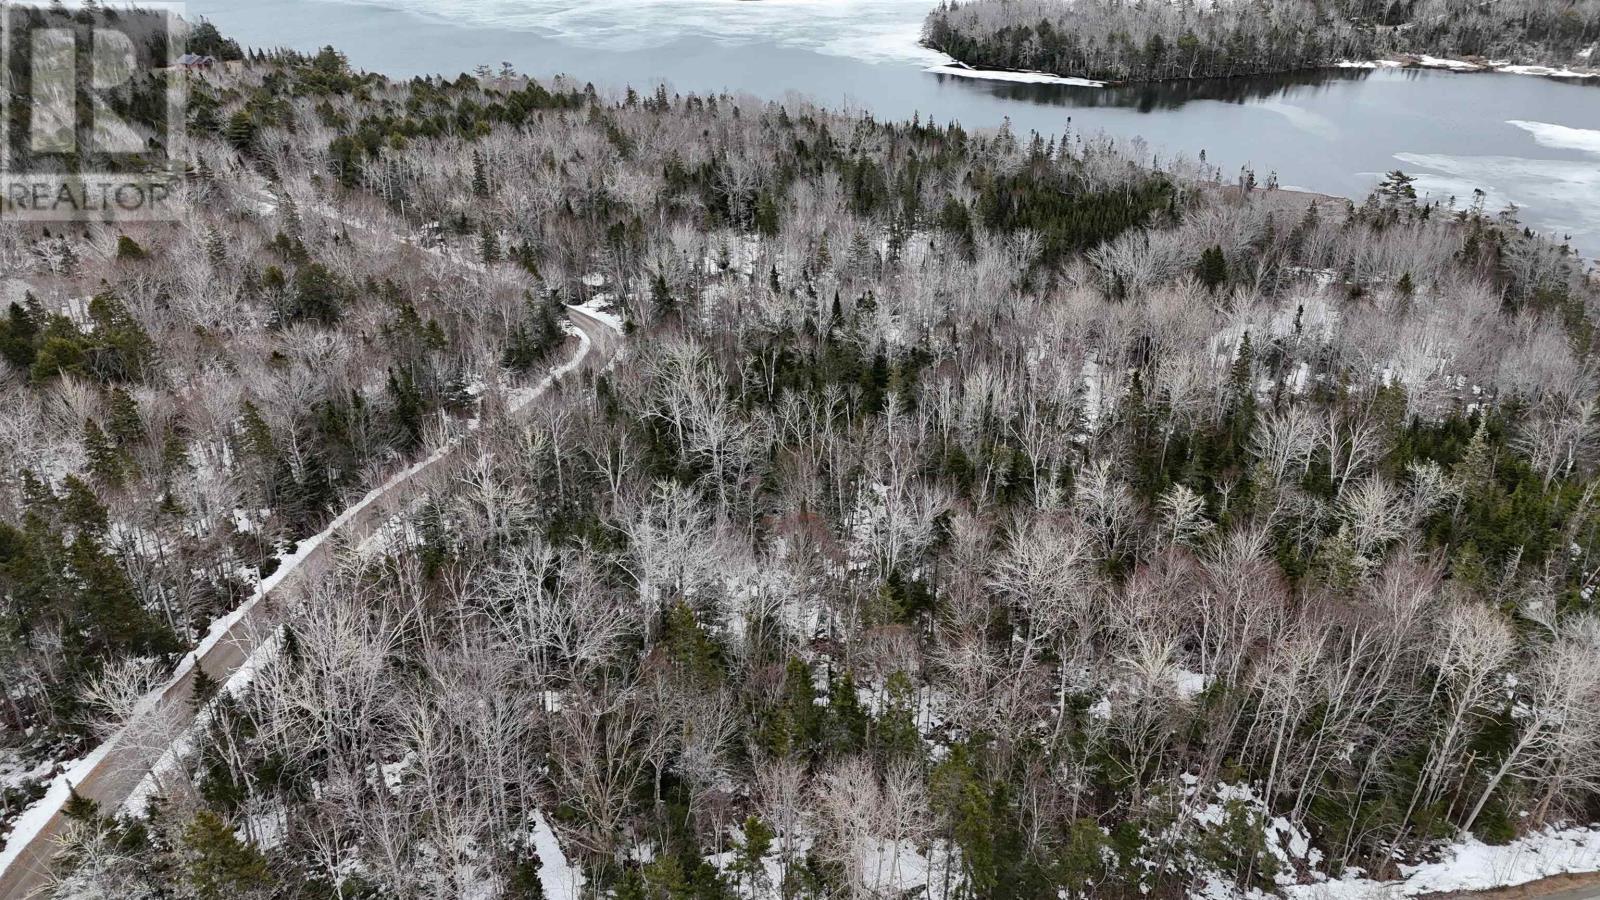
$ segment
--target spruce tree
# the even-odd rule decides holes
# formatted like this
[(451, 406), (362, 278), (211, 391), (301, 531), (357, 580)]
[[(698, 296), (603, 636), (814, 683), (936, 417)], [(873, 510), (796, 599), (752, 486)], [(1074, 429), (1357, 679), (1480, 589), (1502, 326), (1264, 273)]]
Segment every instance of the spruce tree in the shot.
[(1230, 386), (1231, 404), (1229, 412), (1229, 430), (1233, 450), (1242, 450), (1247, 444), (1255, 424), (1256, 406), (1254, 371), (1254, 353), (1250, 333), (1246, 331), (1242, 339), (1238, 353), (1230, 369)]
[(123, 462), (121, 456), (108, 439), (101, 428), (92, 418), (85, 422), (83, 440), (89, 473), (97, 483), (107, 487), (120, 487), (123, 482)]
[(241, 109), (233, 114), (224, 126), (223, 133), (224, 138), (237, 150), (241, 152), (248, 152), (251, 148), (255, 139), (256, 129), (255, 122), (248, 111)]
[(192, 707), (197, 710), (201, 709), (215, 697), (219, 691), (221, 686), (217, 680), (207, 673), (197, 660), (193, 672), (191, 692), (189, 700)]
[(765, 237), (771, 238), (777, 236), (781, 226), (779, 206), (774, 196), (768, 191), (764, 190), (757, 195), (755, 214), (755, 226), (758, 233)]
[(771, 848), (776, 833), (756, 815), (749, 815), (741, 825), (741, 843), (736, 851), (732, 869), (750, 888), (753, 895), (765, 876), (765, 857)]
[(423, 435), (423, 401), (414, 379), (409, 370), (403, 368), (398, 371), (390, 369), (388, 375), (387, 388), (391, 401), (391, 414), (396, 433), (396, 444), (403, 449), (409, 450), (421, 446)]
[(119, 235), (116, 245), (115, 258), (120, 261), (140, 261), (147, 258), (148, 254), (138, 242), (126, 235)]
[(74, 528), (76, 532), (97, 535), (103, 534), (109, 526), (108, 511), (91, 488), (76, 476), (68, 475), (63, 480), (64, 494), (58, 503), (62, 522)]
[(1209, 290), (1213, 292), (1226, 283), (1229, 276), (1226, 259), (1220, 246), (1214, 246), (1203, 251), (1196, 270), (1197, 279)]
[(246, 400), (241, 411), (242, 443), (244, 451), (254, 457), (257, 462), (264, 463), (276, 460), (278, 454), (271, 431), (258, 409), (251, 401)]
[(1490, 443), (1488, 432), (1489, 428), (1488, 415), (1481, 415), (1473, 434), (1459, 461), (1453, 466), (1450, 474), (1453, 487), (1464, 498), (1478, 497), (1492, 484), (1494, 469), (1494, 449)]
[(273, 882), (266, 860), (259, 851), (239, 840), (230, 826), (211, 810), (201, 810), (184, 830), (183, 839), (189, 885), (198, 900), (239, 900), (244, 897), (266, 894)]
[(490, 225), (485, 224), (480, 228), (479, 246), (480, 256), (484, 264), (491, 265), (502, 260), (502, 255), (498, 238)]
[(658, 316), (665, 318), (676, 312), (677, 301), (673, 296), (671, 290), (662, 274), (657, 273), (652, 281), (651, 290), (651, 299)]
[(336, 275), (321, 263), (309, 262), (296, 269), (293, 281), (294, 297), (289, 316), (290, 321), (311, 321), (326, 325), (335, 325), (342, 315), (346, 299), (344, 286)]
[(36, 354), (36, 344), (40, 331), (38, 318), (26, 307), (13, 302), (9, 304), (6, 319), (0, 323), (0, 356), (20, 370), (28, 370), (33, 366)]
[(127, 391), (119, 387), (112, 390), (109, 398), (110, 416), (107, 424), (109, 435), (119, 449), (125, 450), (139, 443), (144, 438), (144, 427), (137, 403)]
[(488, 198), (490, 194), (490, 188), (484, 160), (480, 151), (474, 150), (472, 156), (472, 190), (475, 197), (482, 198)]
[(92, 534), (80, 532), (68, 548), (68, 576), (73, 586), (73, 642), (81, 645), (79, 649), (95, 657), (119, 655), (161, 655), (172, 651), (179, 645), (176, 636), (141, 605), (134, 587), (115, 559), (106, 553)]

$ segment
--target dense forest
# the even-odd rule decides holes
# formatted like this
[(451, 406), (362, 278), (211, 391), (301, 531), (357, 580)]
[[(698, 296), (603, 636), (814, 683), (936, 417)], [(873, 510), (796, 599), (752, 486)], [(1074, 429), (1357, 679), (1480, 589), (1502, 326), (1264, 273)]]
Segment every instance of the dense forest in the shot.
[(1587, 64), (1600, 38), (1600, 4), (1592, 0), (1512, 0), (1490, 3), (1461, 0), (1339, 0), (1330, 4), (1308, 0), (1258, 0), (1210, 3), (1110, 0), (945, 0), (925, 21), (923, 43), (974, 67), (1036, 71), (1115, 82), (1224, 77), (1327, 67), (1344, 60), (1370, 60), (1394, 54), (1423, 54), (1456, 58), (1471, 56), (1544, 65)]
[[(1266, 189), (1093, 136), (1026, 137), (719, 96), (618, 93), (502, 73), (400, 82), (354, 73), (331, 48), (313, 57), (278, 54), (196, 77), (188, 219), (133, 234), (0, 223), (0, 267), (32, 293), (12, 306), (3, 335), (6, 487), (0, 549), (7, 752), (107, 733), (205, 623), (362, 485), (483, 414), (462, 473), (283, 604), (282, 622), (240, 676), (207, 688), (182, 752), (122, 809), (77, 802), (54, 897), (684, 898), (1246, 896), (1359, 870), (1380, 878), (1467, 832), (1489, 841), (1600, 816), (1600, 620), (1591, 601), (1600, 531), (1594, 322), (1600, 288), (1571, 251), (1478, 204), (1422, 205), (1398, 171), (1359, 205)], [(627, 327), (626, 351), (603, 374), (565, 380), (526, 421), (497, 420), (486, 407), (559, 351), (561, 302), (610, 302)], [(447, 250), (426, 256), (377, 234)]]
[[(176, 189), (185, 210), (181, 224), (0, 225), (0, 435), (0, 592), (0, 824), (40, 794), (54, 759), (76, 756), (113, 731), (139, 695), (164, 676), (180, 654), (346, 502), (423, 448), (463, 429), (488, 387), (525, 379), (567, 340), (558, 323), (560, 305), (510, 281), (465, 287), (452, 269), (374, 251), (381, 245), (300, 215), (293, 191), (312, 205), (323, 190), (297, 180), (268, 192), (264, 180), (224, 184), (214, 169), (256, 145), (254, 113), (217, 116), (226, 99), (196, 82), (191, 124), (217, 151), (199, 156)], [(204, 23), (192, 37), (225, 59), (243, 54)], [(166, 134), (146, 104), (121, 110), (155, 134)], [(361, 84), (332, 56), (321, 62), (346, 89)]]

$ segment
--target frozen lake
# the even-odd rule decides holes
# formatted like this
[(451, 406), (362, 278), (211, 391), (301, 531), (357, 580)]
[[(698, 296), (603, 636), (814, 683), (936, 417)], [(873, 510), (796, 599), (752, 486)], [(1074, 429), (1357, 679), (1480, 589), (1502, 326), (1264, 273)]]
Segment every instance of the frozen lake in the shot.
[(897, 119), (917, 114), (981, 129), (1009, 120), (1019, 133), (1094, 132), (1144, 138), (1156, 152), (1197, 156), (1201, 151), (1228, 176), (1249, 165), (1262, 183), (1273, 172), (1282, 185), (1360, 199), (1383, 172), (1399, 168), (1416, 177), (1419, 190), (1464, 206), (1480, 188), (1492, 210), (1514, 202), (1526, 224), (1567, 236), (1590, 258), (1600, 254), (1600, 79), (1557, 79), (1521, 75), (1382, 69), (1113, 88), (1092, 88), (985, 81), (926, 72), (943, 57), (916, 44), (923, 15), (934, 0), (192, 0), (186, 6), (246, 44), (311, 50), (333, 43), (359, 67), (394, 75), (453, 74), (504, 61), (533, 76), (563, 73), (604, 86), (652, 87), (660, 81), (679, 91), (739, 91), (777, 100), (795, 93)]

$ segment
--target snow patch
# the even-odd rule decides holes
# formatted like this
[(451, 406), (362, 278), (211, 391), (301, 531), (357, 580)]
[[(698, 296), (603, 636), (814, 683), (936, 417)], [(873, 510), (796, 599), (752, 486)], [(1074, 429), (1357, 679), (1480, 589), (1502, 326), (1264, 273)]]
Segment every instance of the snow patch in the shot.
[(538, 877), (546, 900), (579, 900), (586, 881), (581, 869), (570, 862), (563, 851), (554, 832), (540, 811), (534, 811), (533, 816), (533, 845), (539, 859)]
[(1519, 885), (1562, 874), (1600, 871), (1600, 825), (1548, 829), (1530, 834), (1503, 846), (1491, 846), (1471, 837), (1447, 847), (1438, 861), (1414, 866), (1401, 866), (1402, 880), (1384, 883), (1356, 877), (1316, 884), (1291, 886), (1286, 889), (1287, 896), (1307, 900), (1355, 900), (1359, 898), (1396, 897), (1463, 891), (1475, 891)]
[(1047, 73), (977, 69), (958, 63), (929, 66), (924, 71), (935, 74), (985, 80), (1030, 84), (1044, 84), (1077, 87), (1103, 87), (1107, 83), (1078, 77), (1064, 76)]
[(1447, 69), (1453, 71), (1481, 71), (1486, 67), (1469, 61), (1435, 57), (1425, 54), (1416, 56), (1415, 65), (1425, 68), (1434, 68)]
[[(1334, 68), (1359, 69), (1424, 68), (1463, 73), (1482, 72), (1574, 79), (1600, 78), (1600, 71), (1575, 70), (1567, 67), (1556, 68), (1542, 65), (1518, 65), (1503, 61), (1491, 61), (1487, 63), (1479, 63), (1463, 60), (1434, 57), (1425, 54), (1413, 57), (1409, 56), (1374, 60), (1344, 60), (1334, 63)], [(1579, 58), (1587, 60), (1590, 56), (1585, 52), (1579, 52)]]
[(1494, 68), (1494, 71), (1509, 74), (1531, 75), (1544, 77), (1581, 79), (1590, 78), (1600, 78), (1600, 72), (1579, 71), (1564, 67), (1559, 69), (1538, 65), (1502, 65)]
[(15, 820), (8, 841), (0, 852), (0, 873), (9, 868), (27, 845), (31, 844), (41, 830), (64, 805), (70, 797), (73, 785), (79, 782), (102, 763), (112, 748), (112, 741), (102, 743), (88, 754), (70, 764), (66, 771), (56, 776), (43, 798), (31, 805)]
[(623, 320), (619, 315), (607, 308), (608, 305), (603, 297), (598, 296), (580, 304), (568, 308), (580, 310), (590, 317), (599, 321), (618, 333), (623, 331)]

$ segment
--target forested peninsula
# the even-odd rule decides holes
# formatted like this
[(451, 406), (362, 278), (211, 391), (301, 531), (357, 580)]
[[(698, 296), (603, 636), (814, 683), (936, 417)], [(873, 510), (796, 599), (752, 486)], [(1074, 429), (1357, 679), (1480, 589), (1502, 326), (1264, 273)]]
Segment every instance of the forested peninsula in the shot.
[(1147, 81), (1242, 76), (1328, 67), (1347, 61), (1367, 61), (1398, 56), (1482, 59), (1554, 67), (1590, 65), (1600, 34), (1600, 3), (1595, 0), (1512, 0), (1487, 4), (1462, 0), (1331, 0), (1254, 0), (1250, 2), (1131, 2), (1127, 0), (949, 0), (930, 13), (924, 25), (923, 42), (970, 67), (1037, 72), (1111, 82)]

